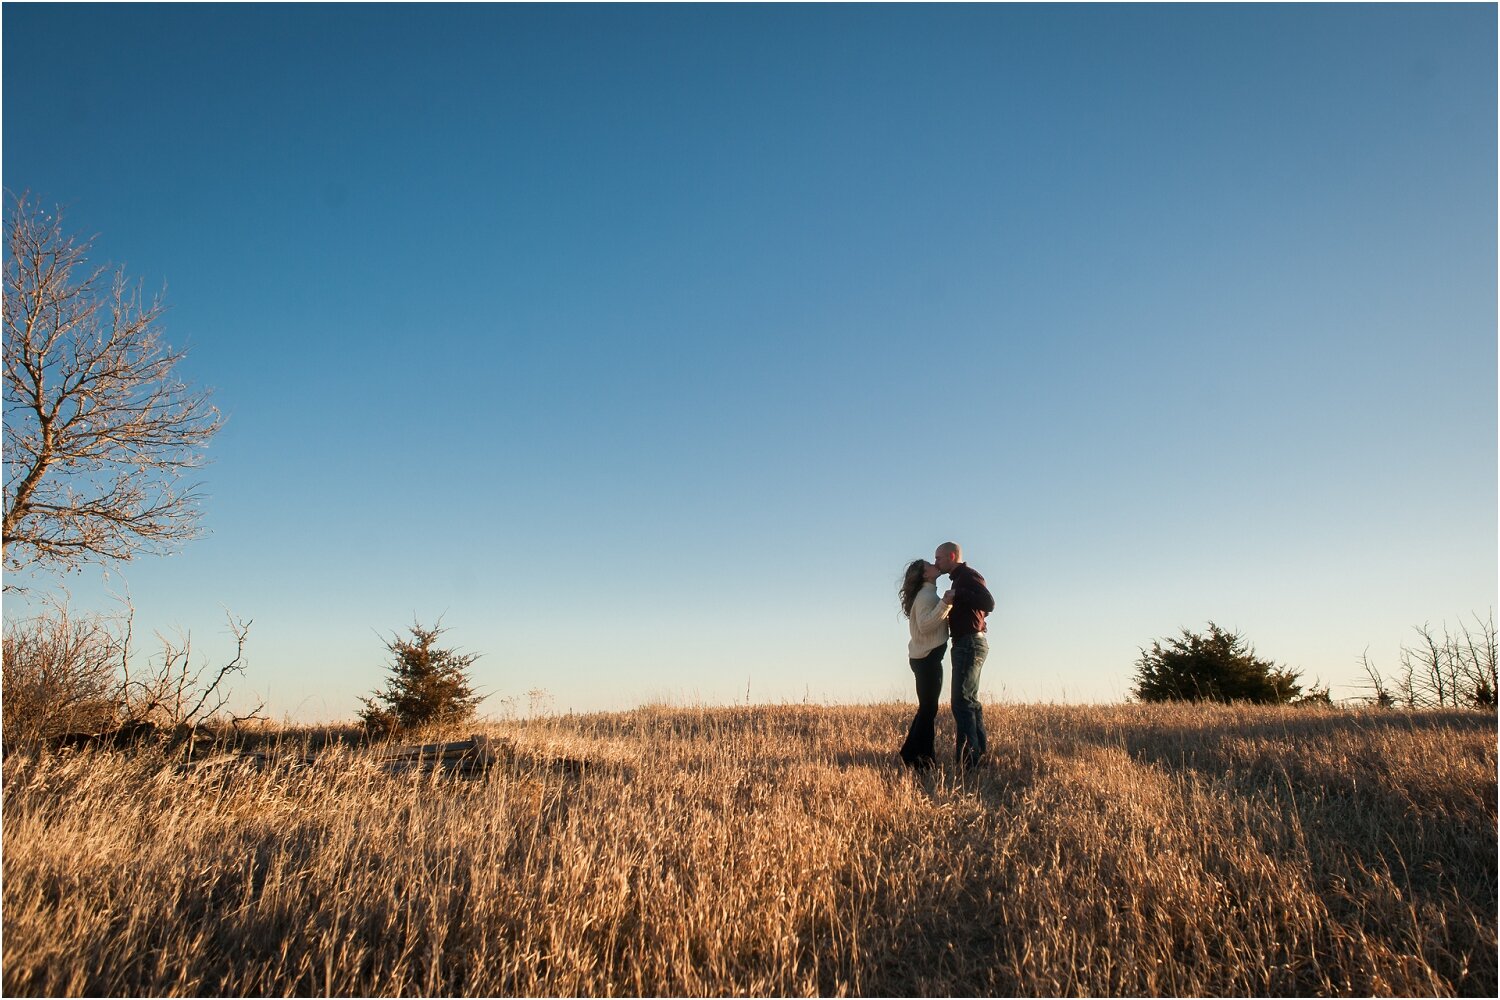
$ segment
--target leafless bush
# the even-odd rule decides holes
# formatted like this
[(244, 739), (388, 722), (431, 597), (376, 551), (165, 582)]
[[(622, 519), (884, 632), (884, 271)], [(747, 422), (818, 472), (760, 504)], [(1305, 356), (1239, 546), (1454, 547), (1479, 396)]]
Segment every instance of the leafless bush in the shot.
[(134, 655), (134, 608), (126, 601), (118, 612), (74, 614), (60, 598), (35, 617), (6, 623), (3, 678), (3, 739), (6, 749), (72, 734), (76, 736), (111, 733), (164, 733), (180, 739), (211, 719), (219, 718), (236, 725), (257, 717), (262, 705), (245, 714), (223, 714), (231, 696), (228, 681), (245, 670), (244, 651), (251, 623), (227, 616), (236, 645), (234, 656), (218, 667), (193, 662), (191, 633), (173, 639), (158, 633), (159, 653), (142, 661)]
[(1383, 707), (1426, 708), (1430, 707), (1483, 708), (1496, 709), (1500, 680), (1497, 676), (1497, 635), (1494, 613), (1492, 609), (1486, 619), (1474, 614), (1472, 627), (1461, 619), (1451, 631), (1445, 622), (1436, 630), (1429, 623), (1415, 628), (1418, 638), (1412, 645), (1403, 645), (1399, 655), (1399, 666), (1393, 677), (1387, 679), (1370, 660), (1367, 653), (1361, 658), (1369, 703)]
[(232, 675), (244, 673), (244, 649), (250, 623), (237, 620), (230, 614), (227, 622), (237, 644), (233, 658), (216, 669), (206, 665), (192, 666), (192, 635), (185, 633), (175, 640), (156, 633), (161, 649), (160, 659), (152, 663), (145, 671), (132, 674), (128, 667), (122, 671), (121, 694), (126, 713), (131, 720), (152, 722), (164, 727), (193, 727), (218, 714), (228, 704), (230, 693), (223, 683)]
[(97, 732), (117, 722), (119, 688), (117, 668), (122, 661), (122, 635), (119, 618), (95, 614), (73, 615), (60, 599), (34, 618), (7, 622), (4, 627), (3, 689), (3, 745), (8, 748), (71, 731)]

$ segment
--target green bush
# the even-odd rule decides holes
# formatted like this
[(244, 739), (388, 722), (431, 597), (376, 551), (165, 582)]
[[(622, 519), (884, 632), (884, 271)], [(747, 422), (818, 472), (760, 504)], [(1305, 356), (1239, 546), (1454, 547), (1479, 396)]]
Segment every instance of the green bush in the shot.
[(1207, 633), (1199, 635), (1182, 628), (1180, 637), (1154, 642), (1149, 650), (1141, 649), (1134, 695), (1143, 702), (1185, 701), (1244, 702), (1267, 704), (1285, 704), (1300, 700), (1302, 693), (1298, 672), (1279, 667), (1270, 661), (1257, 658), (1244, 637), (1209, 622)]
[(484, 696), (474, 693), (467, 671), (479, 655), (434, 647), (443, 630), (439, 625), (429, 629), (413, 623), (410, 640), (395, 635), (386, 645), (394, 657), (385, 689), (368, 698), (361, 698), (364, 707), (359, 716), (370, 730), (384, 734), (434, 723), (461, 722), (473, 716), (475, 708)]

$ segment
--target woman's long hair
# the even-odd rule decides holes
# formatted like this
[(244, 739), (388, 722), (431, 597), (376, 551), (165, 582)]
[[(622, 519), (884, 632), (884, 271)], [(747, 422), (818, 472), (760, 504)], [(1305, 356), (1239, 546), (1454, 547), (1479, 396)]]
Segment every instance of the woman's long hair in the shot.
[(924, 583), (925, 570), (927, 563), (922, 559), (917, 559), (910, 563), (905, 570), (899, 593), (903, 616), (909, 618), (914, 600)]

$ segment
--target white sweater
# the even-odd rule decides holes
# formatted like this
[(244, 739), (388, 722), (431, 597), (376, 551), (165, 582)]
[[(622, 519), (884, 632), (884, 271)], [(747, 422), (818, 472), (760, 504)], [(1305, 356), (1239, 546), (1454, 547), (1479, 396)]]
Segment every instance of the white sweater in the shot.
[(914, 599), (909, 618), (910, 641), (908, 645), (909, 659), (921, 658), (948, 640), (948, 618), (950, 606), (940, 603), (935, 583), (924, 583)]

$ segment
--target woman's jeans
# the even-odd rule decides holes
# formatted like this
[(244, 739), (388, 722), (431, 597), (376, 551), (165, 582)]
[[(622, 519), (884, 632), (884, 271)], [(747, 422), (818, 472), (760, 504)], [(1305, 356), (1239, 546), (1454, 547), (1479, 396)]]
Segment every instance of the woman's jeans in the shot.
[(920, 768), (930, 767), (934, 761), (935, 722), (943, 678), (943, 657), (947, 647), (946, 642), (920, 658), (908, 660), (915, 677), (919, 709), (911, 722), (906, 740), (900, 751), (903, 761), (910, 766)]
[(986, 751), (986, 736), (979, 697), (981, 671), (988, 654), (988, 639), (983, 634), (956, 638), (952, 642), (952, 666), (953, 670), (951, 707), (956, 726), (957, 762), (962, 770), (980, 763)]

